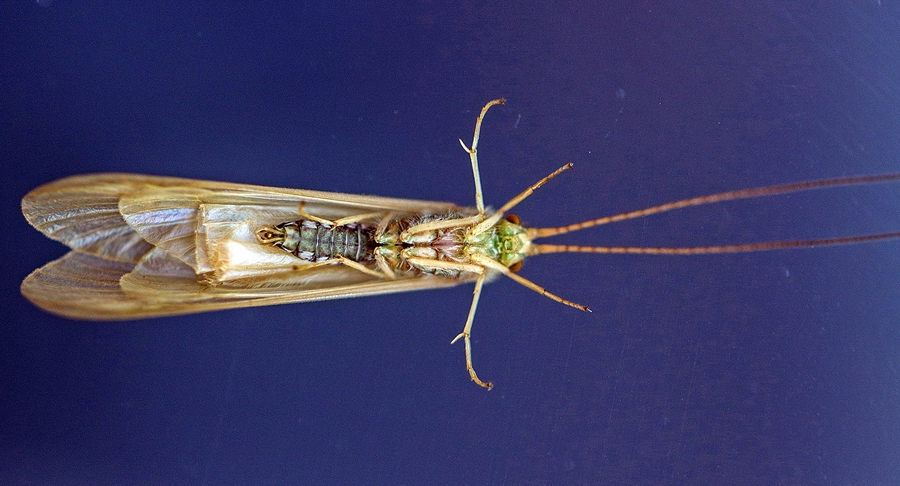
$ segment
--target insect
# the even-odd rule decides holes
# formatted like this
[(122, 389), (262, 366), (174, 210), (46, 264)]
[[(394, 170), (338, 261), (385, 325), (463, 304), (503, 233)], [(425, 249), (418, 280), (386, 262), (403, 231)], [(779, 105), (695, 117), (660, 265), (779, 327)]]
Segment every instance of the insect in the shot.
[(483, 285), (500, 274), (556, 301), (588, 312), (588, 307), (561, 298), (516, 273), (527, 256), (563, 252), (693, 255), (843, 244), (900, 237), (900, 232), (823, 239), (687, 248), (608, 247), (537, 244), (538, 239), (691, 206), (814, 189), (900, 180), (900, 174), (861, 176), (794, 183), (698, 197), (555, 228), (525, 228), (510, 210), (572, 164), (564, 165), (493, 212), (483, 204), (477, 150), (482, 122), (489, 108), (505, 102), (500, 98), (485, 105), (477, 118), (471, 148), (459, 140), (470, 158), (475, 184), (475, 208), (460, 207), (452, 203), (387, 198), (129, 174), (74, 175), (39, 187), (22, 198), (22, 211), (29, 223), (51, 238), (68, 245), (73, 251), (28, 275), (20, 289), (30, 301), (49, 312), (76, 319), (107, 320), (130, 319), (448, 287), (474, 281), (474, 295), (464, 328), (452, 341), (464, 340), (467, 372), (475, 383), (490, 390), (492, 384), (477, 377), (472, 362), (471, 331)]

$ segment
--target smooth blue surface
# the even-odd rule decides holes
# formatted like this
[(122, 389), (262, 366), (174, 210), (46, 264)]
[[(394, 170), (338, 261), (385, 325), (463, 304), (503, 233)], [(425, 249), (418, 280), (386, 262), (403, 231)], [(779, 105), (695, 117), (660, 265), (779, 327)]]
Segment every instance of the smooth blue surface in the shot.
[[(21, 484), (900, 484), (900, 242), (740, 255), (685, 257), (558, 255), (528, 259), (521, 275), (595, 311), (585, 315), (505, 280), (486, 285), (474, 327), (475, 368), (497, 388), (486, 392), (467, 380), (462, 344), (448, 345), (465, 321), (472, 287), (121, 323), (74, 322), (43, 313), (19, 296), (18, 285), (29, 272), (66, 251), (28, 226), (19, 212), (19, 199), (33, 187), (66, 175), (106, 171), (137, 172), (473, 204), (472, 173), (456, 138), (470, 139), (477, 111), (487, 101), (504, 95), (509, 104), (492, 110), (485, 121), (480, 152), (485, 198), (497, 206), (567, 161), (576, 165), (515, 210), (531, 226), (563, 224), (719, 191), (834, 176), (900, 171), (900, 10), (894, 2), (585, 2), (556, 7), (537, 2), (442, 7), (440, 2), (126, 2), (21, 0), (0, 5), (0, 132), (3, 227), (0, 357), (0, 483)], [(896, 231), (900, 226), (900, 186), (882, 185), (696, 208), (569, 235), (560, 241), (613, 245), (688, 246)]]

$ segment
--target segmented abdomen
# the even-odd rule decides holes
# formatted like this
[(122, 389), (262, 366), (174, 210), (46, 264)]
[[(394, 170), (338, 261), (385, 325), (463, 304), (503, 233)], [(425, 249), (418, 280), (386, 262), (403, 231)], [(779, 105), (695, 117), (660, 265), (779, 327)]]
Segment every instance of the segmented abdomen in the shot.
[(340, 256), (354, 261), (361, 262), (374, 260), (373, 252), (374, 244), (373, 236), (375, 228), (367, 225), (359, 224), (350, 224), (337, 227), (333, 227), (310, 220), (301, 220), (279, 224), (275, 228), (284, 232), (284, 241), (277, 245), (301, 259), (313, 262), (323, 261)]

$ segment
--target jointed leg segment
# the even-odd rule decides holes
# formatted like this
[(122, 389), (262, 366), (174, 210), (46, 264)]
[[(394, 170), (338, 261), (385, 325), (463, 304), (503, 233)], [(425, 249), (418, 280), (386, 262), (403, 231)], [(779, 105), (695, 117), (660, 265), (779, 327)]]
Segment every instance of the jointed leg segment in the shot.
[(478, 168), (477, 151), (477, 147), (480, 134), (481, 124), (486, 113), (492, 106), (505, 103), (505, 99), (501, 98), (487, 103), (482, 109), (477, 119), (471, 149), (460, 139), (459, 142), (465, 151), (469, 153), (472, 166), (475, 185), (476, 207), (479, 213), (484, 214), (485, 207), (484, 206), (480, 177), (480, 172)]
[(354, 215), (338, 219), (333, 221), (318, 217), (306, 212), (302, 207), (306, 204), (302, 202), (298, 205), (298, 212), (303, 218), (322, 224), (334, 227), (345, 226), (350, 224), (368, 220), (372, 220), (385, 218), (391, 213), (379, 212), (373, 212)]
[(481, 291), (487, 274), (481, 274), (476, 282), (474, 292), (473, 299), (464, 329), (464, 330), (451, 341), (451, 345), (461, 338), (464, 338), (466, 357), (466, 366), (472, 380), (477, 384), (490, 390), (494, 385), (490, 382), (484, 382), (478, 378), (472, 363), (471, 338), (471, 330)]

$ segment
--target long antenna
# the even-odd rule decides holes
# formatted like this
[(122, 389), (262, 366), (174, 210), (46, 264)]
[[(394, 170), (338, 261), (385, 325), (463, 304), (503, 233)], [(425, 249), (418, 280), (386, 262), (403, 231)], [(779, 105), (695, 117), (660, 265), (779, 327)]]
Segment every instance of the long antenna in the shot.
[(699, 247), (609, 247), (566, 245), (540, 244), (532, 245), (530, 253), (533, 255), (555, 253), (590, 253), (623, 254), (685, 255), (714, 254), (748, 252), (793, 248), (804, 248), (857, 243), (900, 238), (900, 232), (890, 232), (877, 234), (818, 239), (770, 242), (730, 245)]
[[(682, 208), (740, 199), (745, 199), (784, 194), (802, 191), (842, 186), (849, 186), (896, 181), (900, 180), (900, 173), (888, 174), (844, 177), (784, 184), (759, 188), (730, 191), (712, 195), (686, 199), (644, 209), (596, 219), (555, 228), (529, 228), (529, 236), (533, 239), (543, 238), (563, 234), (610, 223), (632, 219)], [(733, 250), (728, 252), (743, 251), (754, 251), (764, 249), (783, 248), (785, 247), (773, 247), (741, 250)], [(847, 242), (833, 242), (824, 244), (838, 244)], [(797, 246), (822, 246), (806, 244)]]

